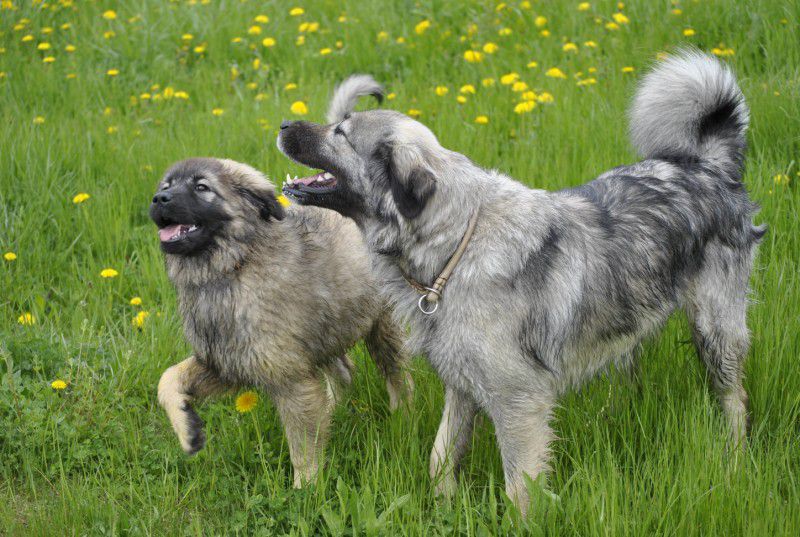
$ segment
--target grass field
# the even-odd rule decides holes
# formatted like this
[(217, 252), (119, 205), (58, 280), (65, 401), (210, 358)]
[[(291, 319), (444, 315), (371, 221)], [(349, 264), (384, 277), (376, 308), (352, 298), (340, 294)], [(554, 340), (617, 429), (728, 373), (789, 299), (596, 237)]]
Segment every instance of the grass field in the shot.
[[(800, 261), (800, 27), (800, 3), (773, 0), (588, 2), (338, 1), (267, 2), (243, 1), (15, 2), (3, 1), (0, 13), (0, 255), (0, 427), (0, 534), (17, 535), (312, 535), (487, 535), (520, 532), (536, 535), (798, 535), (800, 531), (800, 291), (797, 277)], [(417, 393), (411, 413), (390, 415), (381, 381), (360, 347), (354, 354), (360, 368), (349, 401), (336, 411), (326, 470), (315, 488), (292, 491), (287, 449), (275, 411), (264, 397), (250, 414), (235, 411), (234, 395), (200, 406), (209, 437), (206, 449), (191, 459), (184, 456), (154, 395), (160, 372), (188, 354), (147, 207), (160, 173), (175, 160), (203, 154), (249, 162), (275, 179), (304, 171), (280, 155), (274, 141), (281, 118), (321, 119), (333, 85), (352, 72), (370, 72), (392, 92), (384, 106), (419, 116), (447, 146), (536, 187), (554, 189), (578, 185), (610, 167), (635, 160), (627, 140), (625, 114), (636, 81), (658, 57), (688, 43), (723, 56), (735, 67), (752, 112), (746, 184), (763, 208), (756, 221), (770, 224), (753, 276), (752, 349), (746, 368), (753, 420), (751, 444), (738, 460), (725, 455), (725, 428), (680, 316), (643, 353), (641, 392), (620, 375), (608, 374), (563, 400), (556, 416), (553, 470), (545, 484), (535, 484), (532, 515), (523, 522), (504, 497), (500, 459), (489, 423), (477, 428), (455, 500), (450, 505), (434, 499), (426, 465), (442, 406), (442, 385), (421, 357), (413, 363)]]

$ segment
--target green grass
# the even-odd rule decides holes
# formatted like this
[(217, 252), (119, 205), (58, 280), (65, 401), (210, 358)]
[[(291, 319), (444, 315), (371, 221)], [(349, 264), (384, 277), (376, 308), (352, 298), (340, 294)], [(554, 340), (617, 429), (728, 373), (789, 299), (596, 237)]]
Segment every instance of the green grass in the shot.
[[(515, 1), (499, 11), (485, 2), (300, 2), (307, 14), (291, 18), (286, 2), (210, 2), (77, 2), (71, 7), (15, 1), (19, 8), (0, 12), (0, 253), (16, 252), (17, 260), (0, 262), (0, 535), (346, 534), (485, 535), (520, 531), (535, 535), (797, 535), (800, 530), (800, 402), (798, 162), (800, 155), (800, 5), (782, 1), (680, 1), (680, 16), (669, 1), (633, 0), (622, 9), (631, 21), (615, 31), (603, 27), (617, 10), (616, 2), (596, 0), (582, 13), (577, 2), (533, 2), (529, 11)], [(752, 348), (746, 369), (754, 426), (749, 450), (736, 461), (725, 454), (723, 423), (691, 345), (685, 321), (676, 317), (643, 354), (641, 392), (613, 373), (564, 398), (556, 416), (553, 470), (545, 485), (535, 485), (533, 514), (523, 522), (504, 500), (500, 459), (489, 424), (477, 428), (455, 500), (445, 505), (433, 498), (426, 465), (442, 406), (442, 385), (421, 358), (414, 362), (417, 393), (411, 414), (390, 415), (380, 379), (360, 348), (356, 353), (359, 370), (348, 403), (337, 409), (325, 472), (316, 488), (292, 491), (287, 449), (275, 411), (264, 398), (252, 414), (236, 414), (231, 396), (199, 407), (208, 431), (208, 447), (194, 458), (184, 457), (154, 394), (161, 371), (188, 355), (147, 207), (160, 173), (175, 159), (209, 154), (248, 162), (275, 178), (303, 171), (280, 155), (275, 146), (276, 128), (294, 101), (306, 101), (311, 119), (321, 119), (332, 86), (351, 72), (371, 72), (397, 95), (385, 105), (404, 112), (415, 108), (446, 146), (465, 153), (482, 165), (499, 168), (532, 186), (554, 189), (578, 184), (613, 166), (635, 160), (626, 138), (626, 109), (636, 81), (658, 54), (688, 42), (708, 51), (724, 42), (753, 113), (745, 183), (763, 209), (756, 220), (770, 224), (753, 276)], [(498, 79), (513, 70), (536, 92), (549, 91), (555, 99), (525, 115), (512, 112), (519, 96)], [(479, 63), (466, 63), (463, 51), (492, 41), (500, 48)], [(140, 331), (132, 326), (132, 296), (140, 296), (149, 315)], [(166, 86), (189, 93), (189, 99), (142, 100), (141, 93), (162, 94)], [(303, 46), (295, 46), (300, 22), (320, 22)], [(259, 37), (246, 34), (260, 12), (270, 17)], [(464, 105), (455, 100), (464, 83), (478, 88)], [(543, 75), (553, 65), (567, 73), (565, 81)], [(547, 16), (548, 38), (534, 24), (535, 15)], [(37, 319), (30, 327), (16, 322), (27, 311)], [(425, 18), (433, 23), (421, 36), (413, 28)], [(55, 378), (70, 383), (64, 392), (49, 388)], [(78, 206), (71, 200), (80, 191), (92, 197)], [(120, 272), (114, 279), (99, 277), (108, 266)], [(567, 40), (578, 44), (578, 53), (561, 51)], [(597, 84), (576, 86), (578, 72)], [(270, 35), (278, 44), (267, 50), (260, 41)], [(116, 21), (102, 18), (103, 11), (117, 9)], [(195, 36), (189, 48), (181, 43), (184, 32)], [(450, 87), (445, 97), (433, 92), (438, 84)], [(473, 122), (478, 114), (490, 117), (487, 126)], [(484, 77), (499, 80), (493, 87), (482, 87)]]

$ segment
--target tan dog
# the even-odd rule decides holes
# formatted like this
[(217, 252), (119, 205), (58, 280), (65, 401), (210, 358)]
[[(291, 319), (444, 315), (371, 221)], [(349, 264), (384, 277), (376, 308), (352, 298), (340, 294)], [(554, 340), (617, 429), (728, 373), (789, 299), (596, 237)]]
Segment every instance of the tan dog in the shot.
[(392, 410), (410, 396), (411, 380), (403, 367), (406, 361), (401, 330), (392, 321), (371, 274), (367, 250), (355, 224), (332, 211), (313, 208), (283, 207), (276, 199), (274, 186), (254, 168), (233, 161), (204, 158), (181, 161), (167, 171), (152, 202), (149, 214), (157, 225), (169, 276), (176, 289), (186, 337), (194, 349), (194, 355), (165, 371), (159, 383), (158, 396), (186, 453), (193, 454), (204, 446), (203, 422), (189, 404), (193, 399), (214, 395), (234, 387), (255, 386), (267, 392), (277, 407), (287, 435), (296, 488), (314, 478), (318, 470), (330, 422), (335, 389), (350, 382), (352, 364), (345, 353), (362, 337), (386, 380)]

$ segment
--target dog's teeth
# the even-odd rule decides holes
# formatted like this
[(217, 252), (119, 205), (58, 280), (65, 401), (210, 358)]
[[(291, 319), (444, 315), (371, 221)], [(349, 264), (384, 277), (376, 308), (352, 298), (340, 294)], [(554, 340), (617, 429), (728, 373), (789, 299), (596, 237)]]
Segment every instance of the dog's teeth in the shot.
[(333, 178), (334, 176), (328, 172), (325, 172), (323, 175), (324, 178), (328, 180), (334, 179)]
[(192, 232), (196, 230), (197, 228), (197, 226), (195, 225), (191, 225), (193, 226), (190, 226), (187, 232)]

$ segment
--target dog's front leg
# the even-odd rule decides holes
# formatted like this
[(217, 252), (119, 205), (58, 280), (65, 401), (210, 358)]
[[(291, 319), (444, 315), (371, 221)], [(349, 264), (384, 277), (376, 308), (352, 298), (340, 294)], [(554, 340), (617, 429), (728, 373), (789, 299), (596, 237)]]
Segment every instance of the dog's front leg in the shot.
[(525, 480), (526, 475), (533, 480), (548, 468), (549, 444), (553, 437), (552, 429), (549, 424), (555, 399), (548, 389), (537, 392), (515, 390), (510, 387), (502, 396), (493, 398), (489, 411), (493, 421), (503, 463), (506, 493), (524, 515), (528, 512), (529, 496)]
[(191, 455), (202, 449), (205, 443), (204, 423), (192, 407), (190, 402), (195, 398), (200, 398), (220, 393), (227, 388), (215, 374), (197, 360), (193, 355), (183, 361), (167, 369), (162, 375), (158, 385), (158, 401), (165, 410), (183, 449), (187, 454)]
[(333, 402), (322, 378), (309, 377), (275, 391), (272, 395), (281, 418), (288, 441), (290, 458), (294, 469), (294, 487), (299, 488), (314, 479), (318, 472), (328, 434), (333, 406)]
[(465, 452), (470, 440), (476, 413), (478, 408), (473, 399), (468, 395), (448, 387), (446, 389), (444, 410), (431, 455), (429, 469), (431, 478), (434, 482), (436, 494), (449, 498), (456, 492), (456, 483), (455, 472), (459, 462)]

